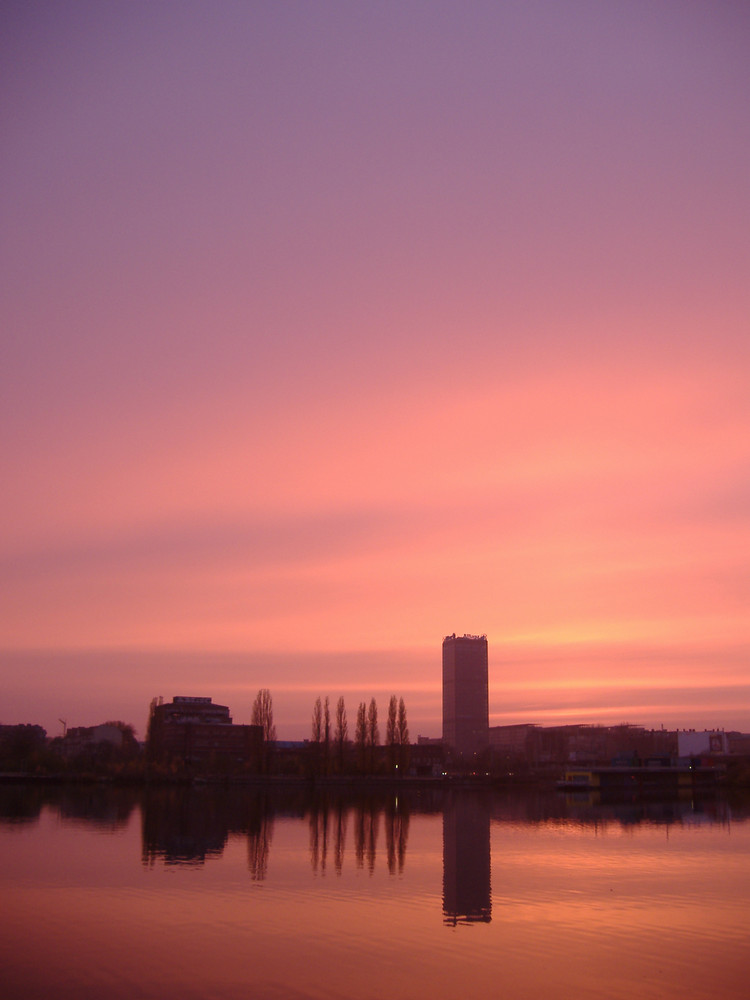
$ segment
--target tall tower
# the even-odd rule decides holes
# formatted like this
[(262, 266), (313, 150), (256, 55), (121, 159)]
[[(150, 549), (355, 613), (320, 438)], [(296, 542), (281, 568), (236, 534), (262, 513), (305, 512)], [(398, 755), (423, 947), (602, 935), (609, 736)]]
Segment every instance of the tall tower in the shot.
[(464, 759), (469, 759), (485, 750), (489, 743), (488, 682), (488, 646), (486, 636), (465, 635), (458, 638), (454, 633), (443, 640), (442, 650), (443, 680), (443, 742)]

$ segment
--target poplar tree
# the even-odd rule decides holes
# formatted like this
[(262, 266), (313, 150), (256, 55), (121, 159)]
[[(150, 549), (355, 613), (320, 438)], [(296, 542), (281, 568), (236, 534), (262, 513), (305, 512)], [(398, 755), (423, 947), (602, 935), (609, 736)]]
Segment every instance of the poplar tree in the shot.
[(375, 747), (379, 745), (380, 739), (378, 723), (378, 712), (375, 698), (373, 697), (370, 701), (367, 712), (367, 741), (370, 752), (370, 766), (373, 772), (375, 768)]
[(386, 741), (389, 745), (393, 745), (397, 743), (397, 700), (395, 695), (391, 695), (389, 702), (386, 735)]
[(344, 753), (348, 735), (348, 727), (344, 697), (340, 696), (337, 703), (336, 714), (335, 741), (337, 746), (339, 770), (343, 770), (344, 758)]
[(409, 731), (407, 723), (407, 719), (405, 703), (402, 696), (399, 701), (398, 710), (397, 733), (397, 741), (399, 745), (404, 746), (409, 744)]
[(321, 699), (319, 696), (315, 701), (312, 718), (312, 742), (318, 744), (321, 742), (322, 734), (322, 706)]
[(273, 743), (276, 739), (276, 731), (273, 719), (273, 709), (272, 698), (269, 689), (264, 688), (259, 690), (253, 705), (251, 721), (253, 725), (261, 726), (263, 730), (263, 739), (265, 743)]
[(373, 747), (379, 745), (380, 739), (378, 720), (378, 712), (375, 698), (373, 697), (370, 701), (367, 712), (367, 730), (368, 744)]
[(393, 771), (394, 767), (397, 763), (397, 746), (398, 742), (397, 721), (397, 700), (395, 695), (392, 695), (389, 701), (386, 734), (386, 742), (388, 749), (388, 763), (389, 771)]
[(357, 714), (355, 734), (355, 739), (357, 750), (358, 763), (361, 770), (364, 770), (365, 766), (367, 735), (367, 707), (365, 702), (360, 702), (357, 710)]
[(317, 697), (314, 706), (312, 716), (311, 760), (311, 768), (313, 774), (318, 774), (320, 766), (320, 748), (322, 737), (322, 705), (321, 698)]
[(269, 770), (270, 762), (270, 749), (276, 738), (276, 730), (273, 721), (273, 711), (272, 698), (269, 690), (265, 688), (259, 690), (253, 705), (251, 723), (262, 728), (263, 742), (261, 750), (260, 766), (263, 771)]
[(324, 767), (324, 772), (328, 773), (331, 737), (331, 723), (329, 698), (327, 695), (324, 702), (323, 721), (323, 745)]
[(397, 739), (399, 746), (399, 765), (401, 769), (408, 767), (410, 751), (409, 750), (409, 732), (405, 704), (402, 696), (399, 701), (398, 710), (397, 733)]

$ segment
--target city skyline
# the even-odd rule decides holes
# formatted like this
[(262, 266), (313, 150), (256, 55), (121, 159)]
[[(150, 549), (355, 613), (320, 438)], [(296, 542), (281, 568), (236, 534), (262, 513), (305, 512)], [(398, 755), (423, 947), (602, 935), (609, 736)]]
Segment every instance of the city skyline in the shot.
[[(526, 706), (513, 691), (527, 692), (525, 687), (505, 681), (503, 687), (510, 695), (502, 710), (492, 710), (492, 673), (490, 669), (488, 684), (490, 696), (489, 726), (520, 725), (552, 726), (577, 725), (607, 726), (632, 725), (657, 730), (721, 730), (747, 732), (742, 724), (711, 724), (710, 719), (718, 713), (709, 706), (702, 711), (665, 700), (660, 712), (653, 704), (634, 715), (628, 699), (632, 699), (632, 687), (609, 692), (610, 701), (621, 704), (607, 711), (601, 708), (597, 690), (589, 691), (592, 707), (581, 709), (582, 694), (567, 695), (558, 687), (559, 704), (546, 707)], [(30, 718), (0, 718), (0, 724), (41, 724), (49, 736), (60, 735), (65, 727), (95, 725), (114, 718), (132, 725), (141, 739), (146, 737), (148, 704), (136, 704), (132, 699), (117, 703), (106, 697), (106, 677), (98, 690), (82, 692), (77, 699), (65, 698), (53, 687), (47, 697), (41, 697)], [(274, 703), (274, 718), (281, 740), (309, 740), (315, 698), (329, 696), (331, 706), (343, 695), (351, 727), (358, 703), (375, 697), (382, 727), (388, 699), (397, 691), (377, 681), (363, 686), (344, 681), (336, 688), (326, 690), (312, 682), (308, 688), (297, 682), (291, 689), (280, 687), (271, 693)], [(175, 681), (169, 691), (151, 696), (169, 699), (185, 696), (227, 701), (235, 697), (232, 710), (237, 725), (250, 724), (256, 690), (248, 691), (247, 683), (208, 682), (215, 659), (186, 654), (167, 658)], [(441, 738), (445, 723), (442, 682), (434, 690), (402, 686), (399, 690), (405, 701), (413, 742), (420, 736)], [(143, 676), (151, 672), (153, 658), (124, 653), (110, 655), (111, 662), (123, 669), (134, 668), (136, 689), (147, 689)], [(218, 661), (224, 677), (245, 669), (245, 660), (223, 657)], [(54, 661), (73, 666), (73, 658), (87, 659), (86, 654), (57, 653)], [(439, 653), (432, 652), (438, 677), (442, 672)], [(342, 679), (347, 674), (347, 659), (341, 656)], [(34, 663), (33, 655), (21, 663), (26, 667)], [(100, 659), (96, 652), (87, 655), (90, 662)], [(743, 719), (744, 706), (739, 706), (738, 719)], [(363, 657), (370, 667), (374, 658)], [(710, 720), (692, 723), (694, 718)], [(662, 692), (669, 698), (669, 688)], [(553, 697), (547, 692), (545, 702)], [(573, 698), (574, 708), (568, 707)]]
[(748, 617), (750, 398), (749, 189), (750, 13), (741, 5), (571, 2), (318, 4), (94, 3), (5, 3), (0, 14), (3, 92), (0, 420), (6, 473), (0, 503), (0, 724), (87, 725), (122, 716), (143, 734), (152, 696), (211, 695), (247, 724), (257, 689), (271, 689), (281, 739), (305, 738), (315, 697), (344, 695), (350, 714), (362, 699), (404, 696), (412, 737), (441, 733), (440, 639), (455, 630), (489, 637), (489, 724), (579, 722), (750, 731), (750, 624)]

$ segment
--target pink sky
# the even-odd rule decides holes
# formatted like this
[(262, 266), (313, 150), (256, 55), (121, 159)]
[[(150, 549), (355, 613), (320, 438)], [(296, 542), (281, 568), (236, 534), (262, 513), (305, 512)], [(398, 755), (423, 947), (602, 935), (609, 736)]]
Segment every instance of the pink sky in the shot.
[(210, 694), (246, 723), (257, 688), (271, 688), (280, 738), (305, 737), (315, 696), (344, 694), (352, 719), (359, 699), (404, 694), (413, 735), (440, 733), (440, 643), (447, 632), (488, 634), (491, 722), (620, 722), (750, 730), (750, 117), (750, 13), (741, 3), (523, 1), (516, 3), (6, 3), (0, 15), (2, 262), (0, 417), (4, 462), (0, 559), (0, 722), (85, 725), (120, 716), (142, 730), (152, 695)]

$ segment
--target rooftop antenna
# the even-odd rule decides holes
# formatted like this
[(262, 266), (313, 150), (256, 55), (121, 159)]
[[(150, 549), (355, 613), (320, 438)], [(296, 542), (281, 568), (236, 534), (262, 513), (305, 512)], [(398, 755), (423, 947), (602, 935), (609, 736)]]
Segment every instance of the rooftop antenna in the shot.
[(63, 738), (65, 738), (67, 730), (67, 724), (66, 720), (60, 718), (60, 719), (57, 720), (62, 723), (63, 729)]

